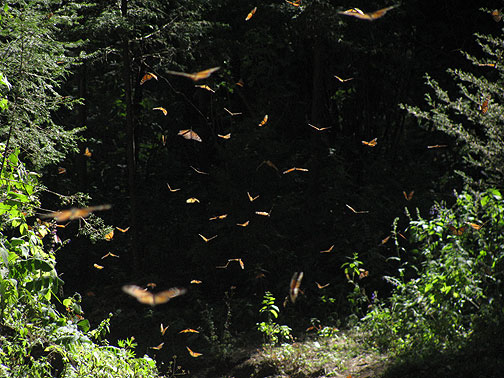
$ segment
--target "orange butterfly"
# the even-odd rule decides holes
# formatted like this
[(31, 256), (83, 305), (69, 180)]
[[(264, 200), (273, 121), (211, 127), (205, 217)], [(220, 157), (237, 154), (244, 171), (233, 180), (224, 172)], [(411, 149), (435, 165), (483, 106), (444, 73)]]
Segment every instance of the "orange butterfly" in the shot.
[(220, 69), (220, 67), (214, 67), (205, 70), (190, 74), (181, 72), (171, 71), (165, 71), (169, 74), (175, 75), (178, 76), (186, 77), (194, 81), (198, 81), (199, 80), (208, 78), (210, 75)]
[(326, 127), (320, 128), (313, 125), (309, 123), (308, 124), (308, 125), (318, 131), (323, 131), (331, 128), (333, 127)]
[(229, 215), (227, 214), (221, 214), (223, 215), (215, 216), (208, 219), (210, 220), (219, 220), (224, 219)]
[(62, 174), (66, 173), (66, 169), (62, 167), (58, 167), (58, 174)]
[(370, 213), (368, 212), (370, 211), (357, 211), (353, 208), (350, 205), (346, 204), (346, 207), (350, 209), (353, 213), (358, 214)]
[(242, 112), (234, 113), (230, 111), (226, 108), (224, 108), (225, 111), (232, 116), (242, 115), (241, 114), (243, 113), (240, 113)]
[(162, 111), (165, 116), (167, 115), (167, 110), (165, 108), (161, 107), (155, 107), (151, 110), (158, 110)]
[(391, 236), (390, 234), (389, 236), (388, 236), (381, 241), (380, 245), (382, 245), (386, 244), (389, 240)]
[(291, 168), (283, 172), (283, 174), (287, 174), (294, 171), (302, 171), (306, 172), (309, 170), (305, 168), (300, 168), (294, 167), (292, 168)]
[(329, 248), (329, 249), (321, 251), (319, 252), (322, 253), (330, 253), (333, 249), (335, 245), (334, 244), (330, 247)]
[(250, 20), (255, 13), (256, 13), (257, 9), (257, 7), (254, 7), (248, 14), (245, 19), (245, 21), (246, 21)]
[(248, 197), (250, 202), (252, 202), (259, 198), (260, 195), (258, 195), (254, 197), (251, 196), (249, 192), (247, 192)]
[(200, 284), (203, 282), (199, 280), (191, 280), (191, 282), (189, 283), (194, 284)]
[(299, 7), (301, 4), (301, 0), (296, 0), (292, 2), (288, 0), (286, 0), (286, 2), (296, 7)]
[(181, 130), (178, 132), (178, 136), (179, 135), (186, 139), (190, 140), (194, 140), (200, 142), (202, 142), (202, 140), (197, 133), (189, 129), (184, 129), (186, 130)]
[(355, 79), (352, 77), (353, 78), (343, 79), (336, 75), (333, 76), (336, 78), (341, 82), (345, 82)]
[(73, 208), (66, 210), (56, 212), (49, 214), (45, 214), (41, 216), (44, 218), (54, 218), (58, 222), (63, 222), (67, 220), (71, 220), (79, 218), (84, 218), (90, 215), (92, 212), (97, 211), (109, 210), (112, 206), (110, 205), (98, 205), (100, 206), (95, 206), (84, 208)]
[(89, 157), (93, 156), (92, 155), (92, 154), (87, 146), (84, 153), (84, 156)]
[(100, 270), (104, 268), (103, 266), (97, 264), (93, 264), (93, 265), (96, 269)]
[(239, 79), (239, 81), (235, 83), (237, 86), (242, 87), (244, 86), (244, 81), (241, 79)]
[(164, 147), (166, 144), (166, 137), (163, 133), (163, 135), (161, 135), (161, 141)]
[(495, 63), (480, 64), (482, 63), (478, 64), (479, 67), (487, 67), (496, 68), (497, 64)]
[(114, 257), (119, 258), (119, 256), (114, 254), (110, 252), (107, 253), (107, 254), (101, 257), (101, 259), (104, 259), (110, 256), (110, 257)]
[(160, 331), (162, 336), (164, 336), (166, 331), (169, 327), (169, 325), (165, 327), (164, 328), (162, 322), (160, 325)]
[(375, 147), (377, 144), (377, 138), (374, 138), (374, 139), (368, 142), (366, 141), (362, 141), (362, 144), (366, 145), (370, 147)]
[(256, 211), (255, 214), (263, 216), (270, 217), (271, 215), (271, 209), (270, 212), (260, 211)]
[(495, 22), (500, 22), (502, 18), (502, 14), (500, 10), (498, 9), (496, 9), (492, 11), (491, 14), (492, 17)]
[(384, 16), (388, 11), (392, 9), (397, 7), (397, 4), (396, 6), (392, 6), (384, 8), (381, 9), (371, 13), (365, 13), (359, 9), (358, 8), (354, 8), (341, 12), (337, 12), (340, 14), (355, 17), (359, 19), (371, 21), (373, 21)]
[(195, 85), (195, 87), (199, 88), (204, 89), (213, 93), (214, 93), (216, 92), (207, 85)]
[(368, 276), (369, 274), (370, 273), (366, 270), (361, 268), (359, 270), (360, 274), (359, 275), (359, 279), (362, 279)]
[(195, 203), (200, 203), (200, 202), (197, 198), (193, 197), (189, 198), (186, 201), (186, 203), (192, 204)]
[(225, 135), (219, 134), (217, 134), (217, 136), (223, 139), (226, 139), (227, 140), (231, 138), (231, 133), (229, 133)]
[(168, 182), (167, 185), (167, 186), (170, 191), (171, 192), (175, 192), (181, 190), (180, 188), (172, 189)]
[(267, 123), (268, 119), (269, 118), (267, 114), (266, 114), (263, 119), (259, 124), (258, 126), (262, 127), (263, 126)]
[(404, 191), (403, 190), (403, 195), (406, 200), (409, 201), (412, 199), (414, 192), (414, 190), (413, 190), (408, 194)]
[(491, 96), (489, 95), (488, 95), (485, 100), (481, 105), (480, 108), (480, 110), (483, 115), (487, 113), (489, 108), (489, 101)]
[(179, 332), (180, 334), (185, 333), (199, 333), (199, 331), (189, 328), (187, 329), (185, 329)]
[(152, 349), (159, 350), (163, 347), (164, 343), (164, 342), (160, 344), (159, 345), (154, 347), (149, 347)]
[(140, 85), (142, 85), (147, 81), (153, 79), (158, 80), (157, 76), (155, 74), (148, 72), (150, 73), (147, 73), (142, 77), (140, 81)]
[(484, 225), (487, 225), (485, 224), (489, 222), (485, 222), (485, 223), (481, 225), (476, 223), (467, 222), (467, 224), (469, 224), (472, 228), (476, 230), (480, 230)]
[(427, 146), (428, 149), (439, 148), (443, 148), (448, 146), (446, 145), (442, 145), (436, 144), (438, 145), (431, 145)]
[(247, 227), (249, 223), (248, 219), (246, 222), (242, 223), (235, 224), (238, 226), (245, 227)]
[(322, 285), (317, 282), (316, 283), (317, 287), (320, 289), (322, 289), (329, 286), (331, 284), (329, 283), (328, 283), (324, 285)]
[(292, 303), (296, 303), (295, 302), (299, 293), (299, 289), (303, 276), (303, 272), (299, 273), (295, 272), (291, 279), (290, 284), (290, 288), (289, 295)]
[(209, 238), (207, 238), (204, 236), (200, 234), (197, 234), (207, 243), (212, 240), (216, 238), (217, 237), (219, 236), (217, 235), (215, 235)]
[(460, 236), (466, 231), (467, 227), (464, 226), (457, 228), (451, 225), (448, 225), (449, 228), (453, 235)]
[(121, 288), (124, 292), (136, 298), (140, 303), (147, 304), (151, 306), (162, 304), (167, 302), (171, 299), (178, 296), (186, 293), (188, 291), (184, 288), (179, 288), (175, 287), (161, 292), (155, 293), (150, 292), (138, 286), (134, 285), (125, 285)]
[(196, 358), (202, 355), (202, 353), (195, 352), (190, 349), (190, 348), (186, 346), (187, 349), (192, 357)]
[(110, 231), (109, 233), (105, 234), (104, 238), (105, 238), (106, 241), (111, 241), (113, 239), (114, 235), (114, 230)]
[(199, 170), (196, 168), (192, 166), (189, 167), (191, 168), (196, 172), (200, 174), (207, 175), (209, 175), (209, 173), (204, 172), (200, 170)]
[(123, 228), (116, 227), (117, 230), (123, 233), (127, 232), (130, 228), (130, 227), (125, 228), (127, 229), (121, 229)]
[(226, 269), (229, 265), (229, 263), (235, 261), (239, 263), (242, 270), (243, 268), (244, 270), (244, 264), (241, 258), (236, 258), (232, 259), (228, 259), (226, 265), (222, 266), (218, 266), (215, 268)]

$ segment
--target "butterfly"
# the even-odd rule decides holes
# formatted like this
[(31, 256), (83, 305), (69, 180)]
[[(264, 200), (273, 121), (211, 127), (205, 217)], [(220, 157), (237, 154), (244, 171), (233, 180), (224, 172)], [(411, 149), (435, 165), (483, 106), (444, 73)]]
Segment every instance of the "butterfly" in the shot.
[(374, 139), (368, 142), (366, 141), (362, 141), (362, 144), (366, 145), (370, 147), (375, 147), (377, 144), (377, 138), (374, 138)]
[(489, 106), (489, 101), (491, 96), (489, 95), (488, 95), (485, 100), (480, 106), (480, 110), (483, 115), (484, 115), (488, 112)]
[(249, 221), (247, 220), (246, 222), (242, 223), (238, 223), (236, 224), (237, 226), (246, 227), (249, 225)]
[(497, 64), (495, 63), (487, 63), (485, 64), (478, 64), (479, 67), (487, 67), (496, 68)]
[(256, 13), (257, 9), (257, 7), (254, 7), (248, 14), (245, 19), (245, 21), (246, 21), (250, 20), (255, 13)]
[(331, 284), (329, 283), (328, 283), (324, 285), (322, 285), (317, 282), (316, 283), (317, 287), (320, 289), (322, 289), (329, 286)]
[(164, 343), (165, 342), (161, 343), (157, 346), (153, 347), (149, 347), (152, 349), (159, 350), (163, 347)]
[(299, 289), (303, 276), (303, 272), (297, 273), (299, 272), (295, 272), (292, 277), (290, 282), (290, 286), (289, 295), (292, 303), (296, 303), (295, 302), (299, 293)]
[(199, 88), (204, 89), (213, 93), (214, 93), (216, 92), (207, 85), (195, 85), (195, 87)]
[(114, 230), (113, 230), (108, 233), (104, 235), (105, 240), (107, 241), (111, 241), (113, 239), (114, 235)]
[(294, 171), (302, 171), (306, 172), (309, 170), (305, 168), (300, 168), (294, 167), (292, 168), (291, 168), (283, 172), (283, 174), (287, 174)]
[(169, 327), (169, 325), (165, 327), (164, 328), (162, 322), (160, 325), (160, 331), (162, 336), (164, 336), (166, 331)]
[(203, 282), (199, 280), (191, 280), (191, 282), (189, 283), (194, 284), (200, 284)]
[(104, 259), (110, 256), (110, 257), (114, 257), (119, 258), (119, 256), (110, 252), (107, 253), (107, 254), (101, 257), (101, 259)]
[(41, 216), (44, 218), (54, 218), (58, 222), (63, 222), (67, 220), (71, 220), (79, 218), (84, 218), (88, 216), (93, 212), (98, 211), (108, 210), (113, 206), (109, 205), (98, 205), (100, 206), (95, 206), (84, 208), (73, 208), (66, 210), (59, 211), (49, 214), (45, 214)]
[(340, 14), (355, 17), (359, 19), (371, 21), (373, 21), (384, 16), (388, 11), (392, 9), (398, 7), (396, 6), (392, 6), (384, 8), (371, 13), (365, 13), (359, 9), (358, 8), (354, 8), (341, 12), (337, 12)]
[(219, 220), (224, 219), (229, 215), (227, 214), (221, 214), (223, 215), (215, 216), (208, 219), (210, 220)]
[(117, 230), (123, 233), (127, 232), (130, 228), (130, 227), (125, 228), (127, 229), (121, 229), (123, 228), (116, 227)]
[(263, 216), (270, 217), (271, 215), (271, 209), (270, 212), (260, 211), (256, 211), (255, 214)]
[(299, 7), (301, 4), (301, 0), (296, 0), (292, 2), (287, 0), (286, 1), (286, 2), (296, 7)]
[(254, 196), (256, 197), (251, 196), (249, 192), (247, 192), (248, 197), (250, 202), (252, 202), (259, 198), (260, 196), (261, 195)]
[(269, 160), (264, 160), (256, 169), (256, 171), (263, 165), (265, 164), (274, 169), (277, 171), (278, 174), (279, 170), (274, 163)]
[(267, 123), (268, 119), (269, 118), (267, 114), (266, 114), (263, 119), (263, 120), (257, 125), (261, 127), (263, 126)]
[(431, 145), (427, 146), (428, 149), (439, 148), (443, 148), (448, 146), (446, 145), (442, 145), (436, 144), (438, 145)]
[(179, 130), (178, 134), (176, 135), (179, 135), (186, 139), (190, 140), (194, 140), (200, 142), (202, 142), (202, 140), (197, 133), (189, 129), (184, 129), (186, 130)]
[(190, 349), (190, 348), (186, 346), (187, 350), (188, 350), (190, 355), (195, 358), (196, 358), (202, 355), (202, 353), (195, 352)]
[(389, 240), (391, 236), (392, 235), (388, 235), (386, 238), (382, 239), (381, 243), (379, 244), (382, 245), (386, 244)]
[(167, 290), (156, 293), (153, 293), (145, 289), (135, 285), (126, 285), (122, 286), (123, 293), (124, 292), (136, 298), (140, 303), (147, 304), (151, 306), (162, 304), (167, 302), (171, 299), (184, 294), (188, 291), (184, 288), (179, 288), (175, 287)]
[(234, 84), (238, 86), (240, 87), (243, 87), (244, 85), (244, 81), (242, 79), (238, 79), (240, 80)]
[(204, 172), (192, 166), (189, 167), (191, 168), (196, 172), (203, 175), (209, 175), (209, 173)]
[(245, 268), (244, 264), (241, 258), (234, 258), (232, 259), (228, 259), (227, 263), (223, 266), (218, 266), (215, 268), (226, 269), (229, 265), (229, 263), (235, 261), (239, 263), (242, 270)]
[(500, 10), (498, 9), (496, 9), (492, 11), (491, 14), (492, 17), (495, 22), (500, 22), (502, 18), (502, 14)]
[(195, 203), (200, 203), (200, 202), (197, 198), (193, 197), (189, 198), (186, 201), (186, 203), (192, 204)]
[(488, 221), (486, 222), (485, 223), (481, 225), (476, 223), (467, 222), (467, 224), (469, 224), (473, 229), (478, 230), (479, 230), (486, 225), (487, 222), (488, 224)]
[(232, 112), (226, 108), (224, 108), (225, 111), (232, 116), (242, 115), (240, 114), (242, 114), (241, 112), (235, 113)]
[(336, 75), (333, 76), (341, 82), (345, 82), (355, 79), (352, 77), (353, 78), (343, 79)]
[(212, 240), (216, 238), (217, 237), (219, 236), (217, 235), (215, 235), (209, 238), (207, 238), (204, 236), (200, 234), (197, 234), (207, 243)]
[(329, 249), (321, 251), (319, 252), (322, 253), (330, 253), (333, 249), (335, 245), (334, 244), (330, 247), (329, 248)]
[(165, 108), (161, 107), (155, 107), (151, 110), (159, 110), (163, 112), (164, 116), (168, 115), (167, 114), (167, 110)]
[(62, 167), (58, 167), (58, 174), (62, 174), (66, 173), (66, 169)]
[(217, 134), (217, 136), (223, 139), (227, 139), (226, 140), (231, 138), (231, 133), (229, 133), (224, 135), (220, 134)]
[(353, 213), (358, 214), (370, 213), (368, 212), (370, 211), (357, 211), (353, 208), (350, 205), (346, 204), (346, 207), (350, 209)]
[(97, 270), (102, 270), (104, 267), (100, 265), (96, 264), (93, 264), (94, 268), (99, 269)]
[(155, 74), (148, 72), (150, 73), (147, 73), (142, 77), (140, 81), (140, 85), (142, 85), (147, 81), (153, 79), (158, 80), (157, 76)]
[(359, 270), (360, 274), (359, 275), (359, 279), (362, 279), (368, 276), (369, 274), (370, 273), (366, 270), (361, 268)]
[(464, 226), (457, 228), (452, 225), (448, 225), (448, 227), (452, 233), (453, 235), (460, 236), (466, 231), (467, 227)]
[(180, 334), (185, 333), (199, 333), (199, 331), (189, 328), (187, 329), (182, 330), (178, 333)]
[(409, 201), (412, 199), (414, 192), (414, 190), (413, 190), (408, 194), (404, 191), (403, 190), (403, 195), (406, 200)]
[(194, 73), (189, 73), (191, 74), (181, 72), (171, 71), (165, 71), (169, 74), (170, 74), (178, 76), (186, 77), (194, 81), (198, 81), (199, 80), (208, 78), (210, 75), (220, 69), (220, 67), (215, 67)]
[(161, 141), (163, 146), (167, 145), (166, 144), (166, 137), (163, 133), (163, 135), (161, 135)]
[(180, 188), (172, 189), (168, 182), (167, 185), (167, 186), (170, 191), (171, 192), (175, 192), (181, 190)]
[(85, 155), (83, 156), (90, 157), (92, 156), (92, 154), (87, 146), (83, 154)]
[(323, 131), (331, 128), (333, 127), (326, 127), (320, 128), (308, 123), (308, 125), (318, 131)]

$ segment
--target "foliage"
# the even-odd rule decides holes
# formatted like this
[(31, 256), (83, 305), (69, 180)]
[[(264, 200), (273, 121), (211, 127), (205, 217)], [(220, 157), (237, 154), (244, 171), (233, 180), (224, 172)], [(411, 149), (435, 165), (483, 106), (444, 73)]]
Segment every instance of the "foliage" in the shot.
[(257, 329), (263, 334), (264, 342), (267, 344), (274, 345), (282, 341), (292, 340), (291, 332), (291, 328), (286, 325), (280, 325), (274, 321), (279, 317), (279, 307), (275, 305), (275, 299), (272, 293), (268, 291), (266, 291), (263, 297), (262, 306), (259, 311), (262, 314), (266, 314), (267, 320), (259, 323), (257, 323)]
[(403, 250), (397, 275), (384, 277), (394, 288), (390, 299), (380, 302), (375, 299), (373, 308), (364, 319), (373, 333), (376, 343), (397, 352), (408, 351), (419, 353), (431, 350), (441, 350), (462, 344), (485, 323), (502, 324), (502, 307), (504, 303), (502, 282), (499, 278), (503, 272), (504, 255), (501, 246), (504, 241), (503, 231), (504, 202), (500, 191), (493, 189), (480, 194), (465, 192), (457, 196), (457, 205), (450, 209), (440, 203), (432, 208), (433, 216), (431, 220), (422, 219), (418, 213), (418, 219), (410, 221), (411, 240), (417, 246), (408, 252)]

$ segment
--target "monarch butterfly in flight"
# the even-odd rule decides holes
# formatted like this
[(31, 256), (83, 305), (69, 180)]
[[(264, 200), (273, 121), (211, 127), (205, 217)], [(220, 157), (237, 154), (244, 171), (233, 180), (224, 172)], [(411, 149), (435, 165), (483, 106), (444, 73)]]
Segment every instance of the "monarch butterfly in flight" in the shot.
[(291, 168), (283, 172), (283, 174), (287, 174), (294, 171), (301, 171), (306, 172), (309, 170), (305, 168), (292, 167), (294, 168)]
[(45, 214), (41, 216), (44, 218), (54, 218), (58, 222), (63, 222), (67, 220), (71, 220), (79, 218), (84, 218), (90, 215), (92, 212), (106, 210), (110, 209), (113, 206), (109, 205), (98, 205), (100, 206), (95, 206), (84, 208), (73, 208), (66, 210), (59, 211), (49, 214)]
[(295, 272), (292, 277), (290, 282), (290, 286), (289, 295), (292, 303), (296, 303), (295, 302), (299, 293), (299, 289), (303, 276), (303, 272), (297, 273), (299, 272)]
[(205, 70), (194, 73), (187, 73), (172, 71), (165, 71), (169, 74), (175, 75), (178, 76), (186, 77), (194, 81), (196, 81), (208, 78), (210, 75), (220, 69), (220, 67), (214, 67)]
[(368, 142), (366, 141), (362, 141), (362, 144), (366, 145), (370, 147), (375, 147), (377, 144), (377, 138), (374, 138), (374, 139)]
[(165, 108), (161, 107), (155, 107), (151, 110), (159, 110), (163, 112), (164, 116), (168, 115), (167, 114), (167, 110)]
[(195, 352), (190, 349), (190, 348), (186, 346), (187, 350), (188, 350), (190, 355), (195, 358), (196, 358), (202, 355), (202, 353)]
[(175, 287), (167, 290), (156, 293), (153, 293), (145, 289), (135, 285), (124, 285), (122, 288), (123, 292), (132, 296), (136, 298), (140, 303), (147, 304), (151, 306), (162, 304), (167, 302), (171, 299), (184, 294), (188, 291), (184, 288), (179, 288)]
[(263, 119), (259, 124), (258, 126), (262, 127), (263, 126), (267, 123), (268, 119), (269, 118), (267, 114), (266, 114)]
[(147, 73), (142, 77), (140, 81), (140, 85), (142, 85), (147, 81), (153, 79), (158, 80), (157, 76), (155, 74), (148, 72), (150, 73)]
[(245, 21), (246, 21), (250, 20), (255, 13), (256, 13), (257, 9), (257, 7), (254, 7), (248, 14), (245, 19)]
[(365, 13), (359, 9), (358, 8), (354, 8), (341, 12), (337, 12), (340, 14), (355, 17), (359, 19), (371, 21), (373, 21), (384, 16), (388, 11), (392, 9), (397, 7), (397, 5), (394, 6), (386, 7), (371, 13)]
[(149, 347), (152, 349), (158, 350), (162, 349), (162, 348), (164, 344), (164, 342), (160, 343), (159, 345), (154, 347)]
[(403, 192), (404, 198), (408, 201), (410, 201), (412, 198), (414, 194), (414, 190), (412, 190), (408, 195), (404, 190)]
[(184, 129), (186, 130), (180, 130), (177, 134), (188, 140), (194, 140), (200, 142), (202, 142), (202, 140), (197, 133), (189, 129)]
[(331, 128), (333, 127), (324, 127), (320, 128), (309, 123), (308, 124), (308, 125), (318, 131), (323, 131)]
[(491, 14), (492, 17), (495, 22), (500, 22), (502, 18), (502, 14), (500, 10), (498, 9), (496, 9), (492, 11)]

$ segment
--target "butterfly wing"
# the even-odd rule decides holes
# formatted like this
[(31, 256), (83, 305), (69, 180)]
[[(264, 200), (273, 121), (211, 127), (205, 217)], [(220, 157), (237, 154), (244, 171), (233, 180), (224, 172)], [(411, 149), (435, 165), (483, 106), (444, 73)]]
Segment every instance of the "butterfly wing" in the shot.
[(167, 302), (171, 299), (184, 294), (188, 291), (184, 288), (179, 288), (175, 287), (158, 293), (152, 294), (153, 300), (153, 306), (155, 305), (162, 304)]
[(122, 288), (123, 292), (132, 296), (136, 298), (140, 303), (147, 304), (153, 306), (156, 304), (154, 300), (154, 295), (150, 292), (145, 289), (135, 285), (124, 285)]

